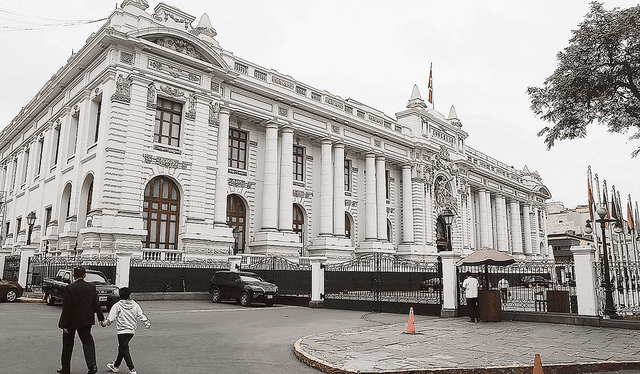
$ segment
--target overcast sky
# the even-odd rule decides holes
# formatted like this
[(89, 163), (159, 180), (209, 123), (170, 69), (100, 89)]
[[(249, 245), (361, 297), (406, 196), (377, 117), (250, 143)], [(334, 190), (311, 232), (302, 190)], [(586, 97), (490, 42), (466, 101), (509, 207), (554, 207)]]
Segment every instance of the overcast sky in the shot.
[[(630, 153), (640, 146), (640, 141), (628, 141), (626, 135), (606, 133), (604, 126), (590, 125), (587, 139), (559, 142), (549, 152), (536, 133), (546, 124), (533, 116), (526, 88), (540, 85), (557, 68), (556, 54), (567, 46), (572, 32), (589, 11), (589, 0), (482, 1), (387, 1), (211, 0), (169, 0), (164, 2), (196, 17), (195, 26), (204, 12), (209, 15), (221, 47), (240, 57), (346, 99), (351, 98), (380, 110), (391, 117), (405, 109), (414, 84), (418, 85), (425, 100), (428, 96), (429, 65), (433, 63), (434, 108), (446, 116), (453, 104), (468, 136), (467, 145), (518, 169), (527, 165), (531, 171), (538, 171), (553, 196), (552, 201), (562, 201), (568, 209), (587, 202), (586, 179), (587, 167), (619, 190), (624, 201), (629, 193), (633, 200), (640, 200), (640, 183), (637, 176), (640, 159), (630, 159)], [(7, 31), (6, 27), (29, 27), (25, 19), (43, 23), (42, 18), (62, 20), (95, 20), (107, 17), (116, 5), (115, 0), (28, 0), (2, 3), (0, 9), (30, 15), (18, 17), (0, 11), (0, 43), (4, 51), (0, 63), (0, 127), (6, 126), (47, 81), (103, 22), (79, 26), (51, 28), (28, 31)], [(637, 1), (614, 0), (604, 2), (605, 9), (636, 7)], [(150, 14), (159, 1), (148, 0)]]

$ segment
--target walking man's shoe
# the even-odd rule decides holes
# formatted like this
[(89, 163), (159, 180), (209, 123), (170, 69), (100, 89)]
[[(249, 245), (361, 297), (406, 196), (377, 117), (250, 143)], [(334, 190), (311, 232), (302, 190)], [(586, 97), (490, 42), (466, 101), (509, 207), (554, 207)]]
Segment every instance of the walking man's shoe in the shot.
[(106, 364), (106, 367), (110, 370), (115, 373), (117, 373), (119, 372), (119, 368), (115, 366), (113, 362), (110, 362)]
[(69, 371), (65, 371), (64, 369), (60, 368), (59, 370), (58, 368), (56, 372), (62, 374), (69, 374)]
[(91, 368), (90, 367), (87, 373), (88, 374), (96, 374), (98, 372), (97, 367), (98, 366), (95, 366)]

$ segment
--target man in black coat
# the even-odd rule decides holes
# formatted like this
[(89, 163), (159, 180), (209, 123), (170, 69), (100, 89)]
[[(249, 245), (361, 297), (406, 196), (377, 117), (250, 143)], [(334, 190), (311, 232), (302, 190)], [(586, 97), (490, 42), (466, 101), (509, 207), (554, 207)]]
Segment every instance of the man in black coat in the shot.
[(98, 294), (95, 285), (84, 281), (86, 274), (86, 270), (82, 267), (78, 267), (74, 269), (74, 278), (77, 280), (64, 288), (63, 303), (63, 307), (58, 326), (63, 330), (62, 347), (62, 354), (61, 358), (62, 368), (56, 371), (59, 373), (66, 374), (70, 374), (70, 367), (76, 331), (82, 343), (85, 359), (88, 369), (88, 374), (93, 374), (97, 373), (95, 346), (91, 331), (91, 329), (95, 322), (94, 312), (97, 316), (100, 323), (105, 319), (99, 303)]

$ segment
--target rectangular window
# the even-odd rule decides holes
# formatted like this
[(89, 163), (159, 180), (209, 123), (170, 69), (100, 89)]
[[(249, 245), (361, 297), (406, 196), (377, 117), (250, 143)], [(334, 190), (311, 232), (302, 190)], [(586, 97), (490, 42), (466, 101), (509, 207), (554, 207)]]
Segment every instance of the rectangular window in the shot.
[(46, 235), (47, 229), (49, 224), (51, 220), (52, 214), (52, 207), (48, 207), (46, 208), (45, 209), (45, 222), (44, 231), (44, 235)]
[(304, 181), (304, 148), (299, 146), (293, 146), (293, 174), (294, 180), (299, 181)]
[(44, 138), (40, 138), (38, 142), (38, 150), (37, 148), (38, 156), (38, 160), (37, 171), (36, 175), (40, 175), (42, 166), (43, 155), (44, 147)]
[(51, 166), (53, 167), (53, 166), (57, 165), (58, 161), (59, 154), (60, 138), (61, 133), (61, 129), (59, 126), (54, 129), (55, 148), (54, 146), (53, 150), (53, 154)]
[(77, 139), (79, 122), (80, 112), (78, 111), (71, 116), (70, 128), (69, 137), (69, 144), (67, 152), (67, 157), (70, 157), (76, 154), (77, 144)]
[(10, 222), (8, 221), (6, 221), (5, 236), (8, 236), (10, 233)]
[(16, 230), (17, 228), (16, 234), (16, 238), (17, 236), (17, 234), (18, 236), (21, 230), (21, 218), (17, 218), (16, 221)]
[(15, 158), (13, 164), (13, 169), (11, 183), (10, 188), (12, 191), (15, 187), (16, 182), (16, 178), (18, 170), (17, 168), (18, 166), (18, 162), (17, 158)]
[(390, 198), (390, 172), (389, 170), (385, 170), (385, 175), (386, 193), (386, 199), (389, 200)]
[(22, 174), (22, 178), (21, 182), (22, 184), (26, 183), (27, 179), (28, 172), (29, 162), (30, 153), (28, 149), (24, 152), (24, 165)]
[(246, 169), (246, 162), (247, 140), (247, 132), (245, 132), (233, 129), (229, 129), (229, 167), (241, 169)]
[(101, 97), (97, 100), (92, 102), (92, 109), (91, 122), (92, 126), (91, 131), (92, 129), (92, 135), (89, 139), (89, 145), (98, 141), (99, 133), (100, 122), (101, 112), (101, 106), (102, 102)]
[(344, 189), (346, 191), (351, 191), (351, 160), (349, 160), (345, 159), (344, 164), (344, 184), (345, 182)]
[(154, 141), (157, 143), (178, 147), (180, 146), (180, 131), (182, 116), (182, 104), (160, 98), (158, 98), (156, 113), (154, 135)]

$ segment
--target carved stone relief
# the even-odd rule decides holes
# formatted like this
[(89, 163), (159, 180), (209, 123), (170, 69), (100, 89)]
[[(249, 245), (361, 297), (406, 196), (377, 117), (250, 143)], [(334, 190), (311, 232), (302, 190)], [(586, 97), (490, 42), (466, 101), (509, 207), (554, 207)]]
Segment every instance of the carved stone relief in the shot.
[(126, 78), (121, 74), (119, 74), (116, 83), (116, 91), (111, 97), (111, 102), (115, 101), (122, 102), (127, 104), (130, 103), (131, 87), (132, 83), (132, 79), (130, 76)]

